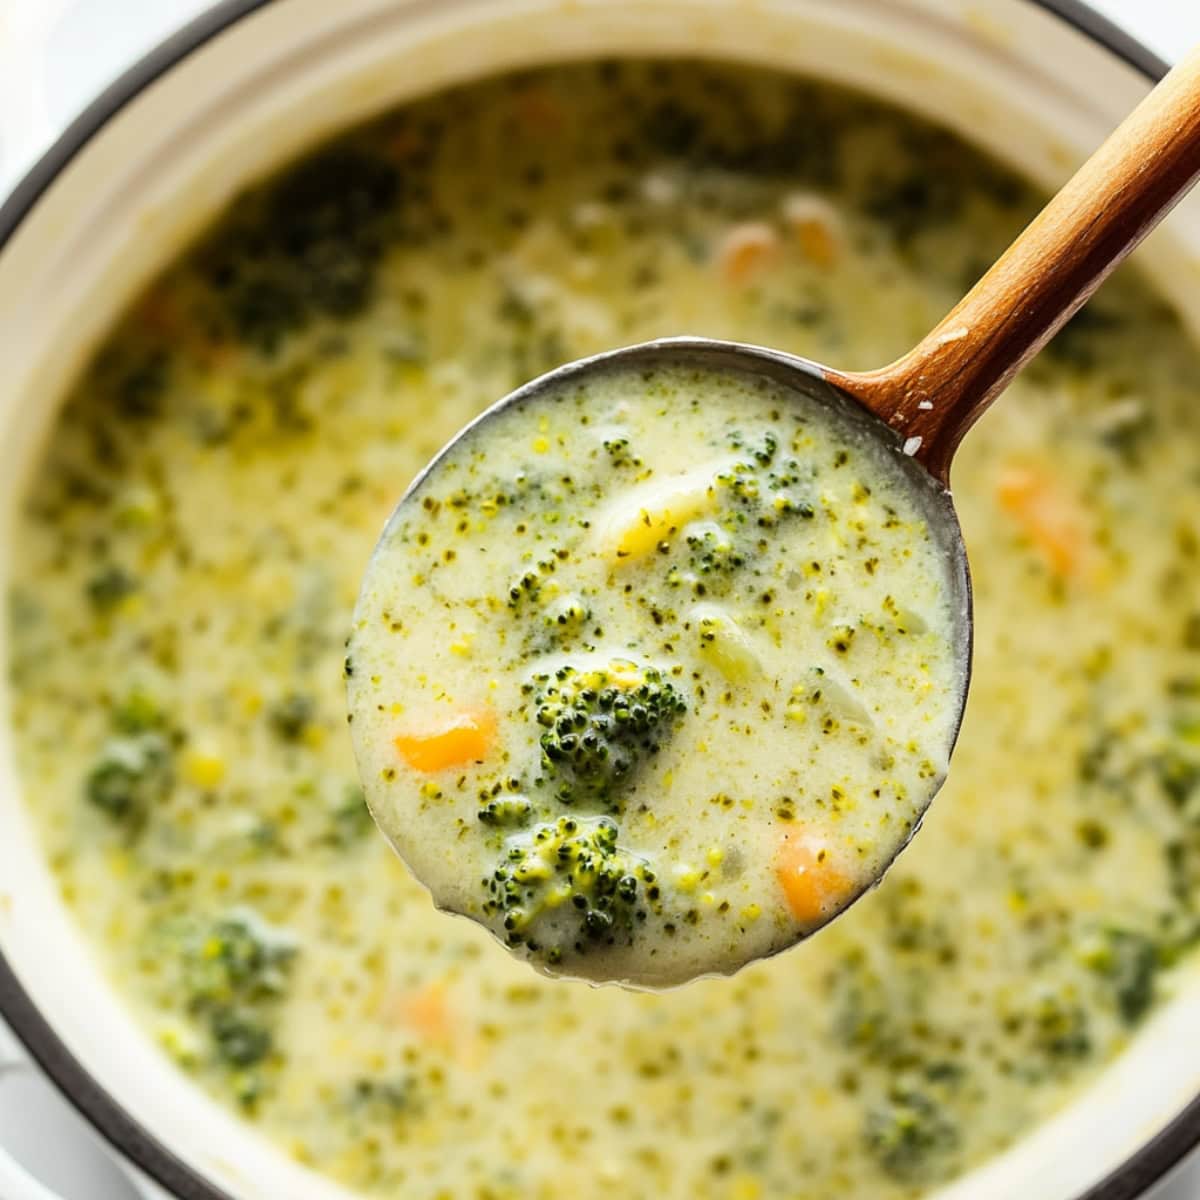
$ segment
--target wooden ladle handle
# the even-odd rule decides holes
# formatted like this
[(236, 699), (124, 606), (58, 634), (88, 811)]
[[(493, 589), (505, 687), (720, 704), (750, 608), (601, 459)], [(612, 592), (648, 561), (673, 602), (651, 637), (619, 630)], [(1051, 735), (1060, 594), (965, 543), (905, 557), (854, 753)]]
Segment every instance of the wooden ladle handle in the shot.
[(905, 437), (907, 446), (935, 477), (947, 483), (951, 459), (963, 435), (1020, 369), (1084, 303), (1120, 261), (1144, 238), (1200, 176), (1200, 47), (1176, 66), (1098, 149), (943, 321), (909, 353), (883, 369), (864, 373), (825, 372), (830, 381), (854, 396)]

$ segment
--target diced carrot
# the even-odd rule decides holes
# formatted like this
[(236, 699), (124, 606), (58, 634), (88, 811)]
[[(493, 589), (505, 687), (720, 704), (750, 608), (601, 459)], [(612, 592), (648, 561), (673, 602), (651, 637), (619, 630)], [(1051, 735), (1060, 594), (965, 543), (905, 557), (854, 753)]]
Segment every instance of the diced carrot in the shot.
[(419, 1034), (428, 1042), (450, 1042), (453, 1028), (452, 1014), (447, 999), (447, 989), (443, 982), (435, 982), (401, 996), (396, 1003), (396, 1013), (399, 1021)]
[(844, 874), (838, 869), (825, 842), (813, 833), (787, 833), (779, 844), (775, 860), (775, 873), (783, 890), (789, 910), (797, 921), (805, 925), (816, 925), (831, 918), (849, 894), (850, 885)]
[(809, 261), (822, 268), (832, 267), (838, 258), (842, 241), (839, 215), (829, 202), (818, 196), (803, 193), (790, 196), (784, 201), (783, 214), (785, 222), (795, 233), (801, 252)]
[(175, 293), (164, 287), (153, 287), (140, 301), (136, 310), (137, 319), (147, 333), (183, 351), (197, 364), (209, 368), (221, 366), (233, 357), (232, 347), (202, 329), (191, 319)]
[(766, 268), (775, 257), (779, 247), (779, 237), (771, 226), (762, 222), (749, 222), (734, 226), (725, 236), (716, 250), (716, 262), (723, 278), (732, 285), (743, 286), (749, 283)]
[(409, 125), (405, 125), (390, 134), (387, 139), (385, 145), (387, 155), (396, 162), (404, 162), (411, 158), (422, 145), (421, 135)]
[(522, 123), (530, 133), (545, 136), (550, 136), (559, 133), (564, 123), (563, 109), (551, 92), (545, 88), (536, 86), (525, 89), (517, 98), (517, 111)]
[(427, 773), (435, 772), (486, 758), (496, 733), (496, 717), (489, 708), (462, 710), (433, 727), (419, 732), (400, 734), (394, 738), (394, 744), (406, 763), (416, 770)]
[(1086, 521), (1076, 501), (1059, 486), (1050, 474), (1029, 466), (1011, 465), (1003, 469), (996, 486), (996, 495), (1001, 508), (1012, 516), (1051, 570), (1061, 578), (1074, 574), (1081, 564), (1087, 547)]
[(149, 332), (167, 339), (175, 338), (181, 333), (184, 321), (174, 294), (168, 289), (161, 287), (154, 287), (146, 293), (136, 307), (136, 317), (141, 326)]

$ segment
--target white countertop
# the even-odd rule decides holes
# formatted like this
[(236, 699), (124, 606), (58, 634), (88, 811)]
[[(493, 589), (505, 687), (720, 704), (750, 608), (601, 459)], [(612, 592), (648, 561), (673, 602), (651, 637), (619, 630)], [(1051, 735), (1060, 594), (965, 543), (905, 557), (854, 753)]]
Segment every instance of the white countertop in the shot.
[[(0, 0), (0, 197), (81, 107), (123, 68), (180, 25), (207, 7), (207, 0)], [(4, 1072), (0, 1067), (0, 1141), (62, 1200), (137, 1200), (136, 1194), (102, 1149), (97, 1138), (52, 1087), (31, 1071)], [(1167, 60), (1175, 60), (1190, 45), (1200, 42), (1200, 2), (1196, 0), (1092, 0), (1093, 7), (1107, 14)], [(1200, 1200), (1200, 1162), (1187, 1167), (1153, 1195), (1153, 1200)]]

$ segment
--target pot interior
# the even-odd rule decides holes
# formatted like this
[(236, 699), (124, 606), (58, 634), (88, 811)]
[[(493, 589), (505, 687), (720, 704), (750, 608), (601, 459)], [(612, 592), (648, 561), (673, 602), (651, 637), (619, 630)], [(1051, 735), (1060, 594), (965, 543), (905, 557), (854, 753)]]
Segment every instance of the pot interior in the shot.
[[(9, 523), (63, 391), (92, 348), (138, 289), (244, 185), (334, 131), (392, 105), (458, 81), (521, 66), (609, 55), (686, 55), (753, 62), (834, 80), (936, 117), (1048, 188), (1057, 185), (1149, 87), (1145, 77), (1057, 17), (1019, 0), (984, 18), (939, 0), (823, 2), (816, 0), (771, 0), (749, 7), (740, 0), (596, 0), (570, 5), (534, 0), (501, 4), (478, 0), (349, 0), (334, 7), (312, 0), (279, 0), (236, 21), (132, 99), (71, 159), (0, 253), (0, 349), (8, 383), (0, 409), (0, 499)], [(8, 731), (0, 726), (0, 946), (24, 987), (75, 1058), (136, 1119), (194, 1168), (237, 1197), (332, 1197), (346, 1193), (298, 1165), (184, 1080), (143, 1034), (111, 991), (60, 901), (23, 809)], [(1200, 1044), (1188, 1034), (1196, 981), (1180, 978), (1177, 995), (1139, 1035), (1135, 1043), (1076, 1104), (995, 1161), (940, 1193), (941, 1200), (1005, 1200), (1013, 1195), (1048, 1200), (1081, 1194), (1175, 1116), (1200, 1087)], [(1200, 326), (1200, 202), (1186, 203), (1141, 253), (1142, 264), (1195, 328)], [(5, 559), (6, 576), (21, 567)]]

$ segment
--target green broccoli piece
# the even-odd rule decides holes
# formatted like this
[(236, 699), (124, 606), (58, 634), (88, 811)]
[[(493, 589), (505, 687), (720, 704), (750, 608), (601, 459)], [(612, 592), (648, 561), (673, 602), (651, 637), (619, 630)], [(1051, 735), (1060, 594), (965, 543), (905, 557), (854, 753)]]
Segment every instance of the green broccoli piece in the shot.
[(119, 603), (138, 589), (138, 580), (121, 565), (109, 564), (91, 576), (86, 585), (86, 592), (91, 605), (97, 612), (104, 613), (112, 611)]
[(628, 940), (636, 923), (646, 919), (645, 903), (659, 897), (654, 873), (646, 863), (617, 847), (618, 829), (610, 818), (579, 819), (567, 816), (512, 837), (494, 872), (482, 881), (487, 897), (482, 911), (509, 947), (524, 946), (534, 958), (556, 966), (569, 951), (580, 955), (597, 946), (614, 945), (620, 939)]
[(288, 980), (297, 952), (296, 942), (287, 932), (271, 926), (250, 909), (236, 909), (204, 928), (185, 926), (182, 962), (182, 988), (190, 1010), (208, 1032), (214, 1064), (233, 1072), (230, 1080), (240, 1103), (250, 1108), (262, 1093), (265, 1082), (260, 1069), (272, 1053), (274, 1012), (287, 993)]
[(114, 397), (121, 417), (131, 420), (152, 420), (160, 415), (168, 383), (168, 354), (158, 347), (128, 369), (116, 384)]
[(379, 157), (343, 144), (328, 149), (282, 175), (239, 205), (240, 216), (211, 237), (199, 256), (213, 287), (224, 299), (227, 322), (234, 337), (266, 353), (275, 353), (284, 338), (322, 316), (344, 321), (360, 312), (372, 297), (383, 250), (393, 234), (402, 194), (402, 179), (394, 165)]
[(1082, 961), (1108, 984), (1117, 1012), (1127, 1025), (1135, 1025), (1144, 1017), (1156, 999), (1156, 981), (1162, 962), (1159, 946), (1149, 936), (1134, 930), (1108, 927), (1095, 934), (1084, 946), (1081, 955)]
[(236, 1068), (247, 1068), (261, 1063), (270, 1053), (273, 1045), (273, 1037), (270, 1030), (250, 1013), (223, 1007), (213, 1011), (209, 1026), (214, 1048), (218, 1057), (223, 1063)]
[(744, 564), (744, 556), (737, 551), (733, 537), (719, 526), (710, 522), (699, 526), (686, 537), (689, 554), (689, 562), (692, 569), (701, 576), (734, 572)]
[(517, 794), (498, 793), (494, 795), (487, 795), (478, 811), (478, 818), (481, 823), (493, 826), (521, 827), (528, 824), (533, 816), (533, 805), (527, 797)]
[(300, 740), (316, 716), (316, 704), (311, 696), (300, 693), (288, 693), (269, 707), (267, 714), (268, 720), (272, 730), (282, 741), (295, 743)]
[(135, 735), (164, 729), (167, 723), (163, 710), (153, 696), (140, 689), (134, 689), (126, 695), (124, 699), (113, 707), (111, 717), (113, 724), (118, 731), (124, 734)]
[(269, 925), (249, 909), (238, 909), (219, 920), (190, 945), (185, 962), (185, 985), (194, 1009), (273, 1000), (285, 995), (287, 980), (297, 949), (294, 939), (287, 933)]
[(110, 738), (104, 745), (98, 758), (85, 779), (84, 793), (88, 802), (131, 832), (139, 830), (149, 815), (151, 809), (169, 794), (174, 778), (171, 745), (161, 733), (153, 730), (134, 735)]
[(1083, 1060), (1090, 1056), (1092, 1048), (1088, 1011), (1076, 1000), (1069, 985), (1043, 986), (1035, 989), (1019, 1019), (1029, 1033), (1032, 1049), (1052, 1065), (1067, 1060)]
[(351, 1087), (348, 1102), (353, 1111), (362, 1112), (372, 1119), (392, 1119), (417, 1111), (421, 1106), (417, 1081), (412, 1075), (404, 1075), (389, 1079), (360, 1078), (355, 1080)]
[(361, 786), (353, 785), (346, 788), (343, 798), (330, 814), (330, 826), (323, 842), (341, 849), (346, 849), (360, 842), (373, 827), (373, 821)]
[(959, 1130), (942, 1106), (925, 1093), (914, 1088), (899, 1087), (891, 1089), (885, 1099), (867, 1111), (864, 1127), (864, 1140), (870, 1154), (887, 1174), (902, 1182), (911, 1183), (933, 1178), (944, 1173), (937, 1161), (953, 1150), (959, 1142)]
[(683, 696), (656, 668), (613, 659), (605, 668), (580, 670), (566, 664), (551, 674), (536, 674), (533, 683), (536, 722), (544, 729), (540, 739), (542, 770), (555, 785), (555, 795), (562, 804), (590, 803), (618, 810), (621, 787), (631, 780), (641, 762), (659, 752), (663, 736), (670, 732), (687, 707)]

